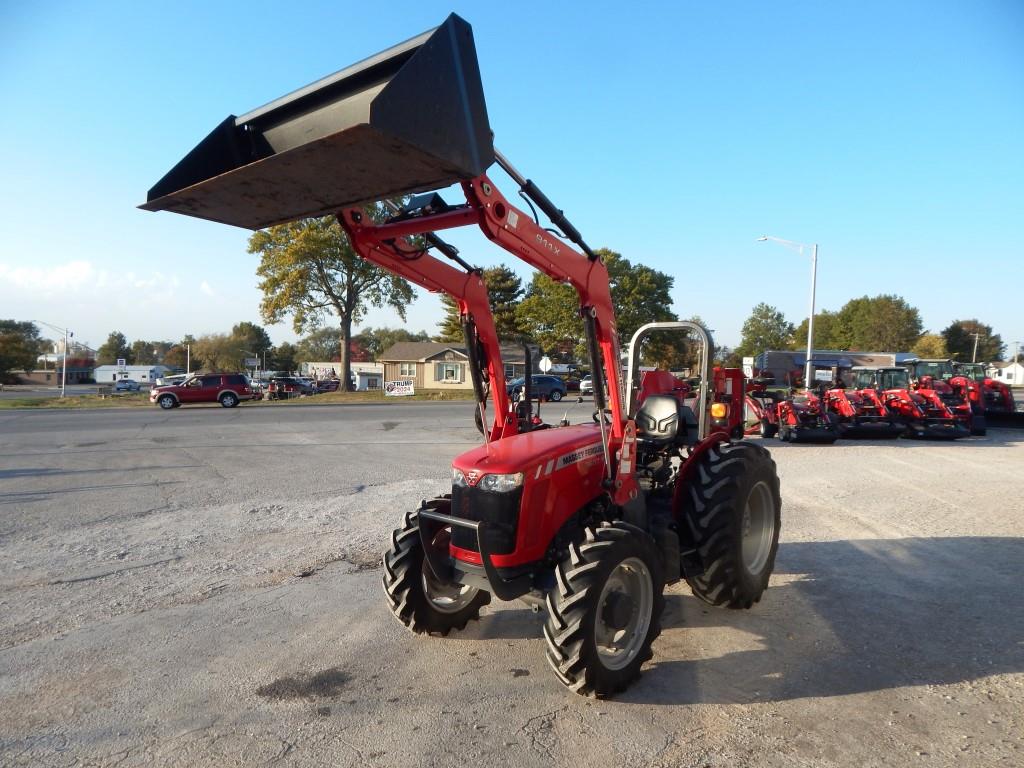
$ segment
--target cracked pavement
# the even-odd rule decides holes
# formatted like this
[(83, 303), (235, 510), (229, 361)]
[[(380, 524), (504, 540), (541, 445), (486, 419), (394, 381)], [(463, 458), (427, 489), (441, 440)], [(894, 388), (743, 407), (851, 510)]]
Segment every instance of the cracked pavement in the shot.
[(1024, 721), (1024, 621), (1019, 584), (1024, 552), (1024, 509), (1019, 492), (1024, 432), (1001, 430), (954, 444), (851, 442), (824, 447), (769, 443), (783, 482), (783, 537), (772, 586), (761, 603), (748, 612), (711, 610), (678, 584), (667, 590), (663, 633), (640, 681), (614, 701), (583, 699), (564, 692), (545, 665), (540, 616), (521, 603), (493, 603), (464, 631), (445, 639), (412, 637), (387, 613), (380, 587), (379, 557), (402, 510), (446, 489), (449, 460), (477, 440), (468, 403), (216, 409), (0, 412), (0, 766), (442, 766), (470, 762), (510, 765), (721, 766), (1020, 765)]

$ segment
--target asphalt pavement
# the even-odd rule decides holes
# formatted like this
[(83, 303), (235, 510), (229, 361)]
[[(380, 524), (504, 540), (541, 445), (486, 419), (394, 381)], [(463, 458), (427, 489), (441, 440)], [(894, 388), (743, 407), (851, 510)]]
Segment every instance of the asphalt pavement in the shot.
[(798, 446), (769, 441), (783, 484), (783, 536), (775, 576), (764, 600), (750, 611), (710, 610), (680, 585), (669, 588), (663, 633), (641, 680), (614, 701), (584, 699), (565, 692), (551, 674), (543, 657), (542, 617), (521, 603), (493, 604), (466, 630), (446, 639), (412, 637), (389, 615), (380, 588), (380, 555), (402, 512), (447, 488), (451, 458), (478, 442), (469, 402), (367, 405), (0, 412), (0, 764), (6, 766), (173, 766), (188, 765), (447, 766), (469, 762), (500, 765), (717, 766), (1020, 765), (1024, 722), (1024, 624), (1019, 584), (1024, 552), (1024, 511), (1019, 492), (1024, 433), (1006, 429), (951, 444), (897, 441)]

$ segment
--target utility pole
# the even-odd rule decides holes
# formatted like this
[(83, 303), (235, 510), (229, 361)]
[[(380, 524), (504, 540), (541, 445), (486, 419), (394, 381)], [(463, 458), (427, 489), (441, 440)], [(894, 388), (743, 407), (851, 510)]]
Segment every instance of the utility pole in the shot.
[(186, 344), (187, 355), (186, 360), (187, 360), (186, 367), (186, 375), (190, 375), (190, 344)]
[(976, 332), (972, 334), (974, 338), (974, 342), (972, 356), (972, 363), (976, 362), (978, 345), (979, 341), (980, 333)]

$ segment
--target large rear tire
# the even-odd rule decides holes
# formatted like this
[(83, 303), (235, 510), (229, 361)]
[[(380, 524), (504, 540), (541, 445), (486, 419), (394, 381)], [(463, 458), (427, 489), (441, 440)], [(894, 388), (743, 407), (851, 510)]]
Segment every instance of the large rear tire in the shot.
[(770, 422), (764, 417), (760, 422), (760, 436), (763, 438), (772, 438), (778, 433), (778, 425)]
[(641, 529), (622, 522), (586, 529), (585, 540), (580, 544), (570, 544), (568, 556), (556, 566), (556, 587), (547, 594), (548, 617), (544, 629), (547, 646), (546, 656), (556, 675), (569, 689), (582, 695), (607, 696), (622, 690), (639, 676), (641, 665), (652, 657), (651, 644), (661, 631), (660, 620), (664, 605), (664, 578), (660, 555), (653, 539)]
[(781, 525), (781, 500), (775, 464), (767, 450), (751, 442), (719, 443), (701, 456), (688, 487), (683, 494), (679, 516), (688, 529), (704, 568), (703, 574), (686, 578), (694, 594), (708, 604), (733, 608), (749, 608), (760, 599), (767, 586), (775, 562)]
[(444, 585), (437, 581), (425, 559), (419, 531), (418, 512), (412, 511), (404, 515), (402, 527), (393, 531), (391, 548), (383, 555), (384, 574), (382, 581), (388, 605), (395, 617), (412, 632), (419, 634), (447, 635), (452, 629), (463, 629), (468, 621), (479, 618), (479, 609), (490, 602), (490, 594), (483, 590), (457, 585)]

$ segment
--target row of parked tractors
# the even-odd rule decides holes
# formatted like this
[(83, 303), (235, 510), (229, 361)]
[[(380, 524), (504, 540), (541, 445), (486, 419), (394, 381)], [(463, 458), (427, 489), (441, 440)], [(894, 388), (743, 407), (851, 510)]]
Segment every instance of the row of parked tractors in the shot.
[(718, 426), (728, 428), (734, 436), (758, 434), (788, 442), (834, 443), (838, 438), (917, 438), (951, 440), (974, 435), (985, 435), (989, 420), (1014, 417), (1016, 407), (1009, 387), (986, 376), (982, 364), (965, 364), (950, 360), (912, 360), (897, 367), (858, 367), (835, 372), (832, 382), (821, 382), (817, 388), (799, 391), (776, 387), (774, 378), (761, 376), (748, 379), (737, 369), (716, 369), (715, 398), (727, 406), (719, 412)]

